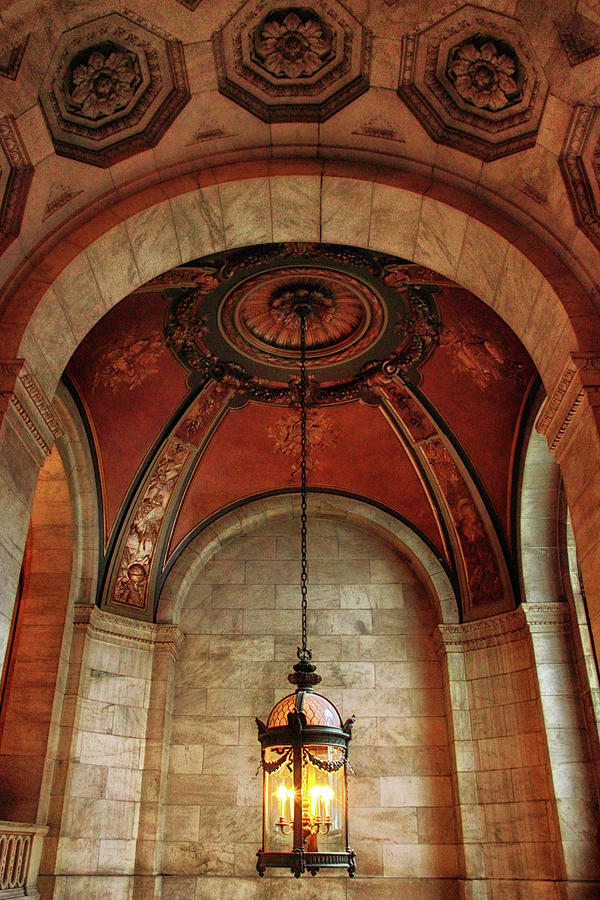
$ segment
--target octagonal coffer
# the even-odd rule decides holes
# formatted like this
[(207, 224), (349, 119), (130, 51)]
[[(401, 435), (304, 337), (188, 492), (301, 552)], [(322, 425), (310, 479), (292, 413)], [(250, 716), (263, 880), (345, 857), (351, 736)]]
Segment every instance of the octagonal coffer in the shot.
[(297, 6), (278, 0), (267, 6), (259, 0), (249, 0), (212, 38), (220, 92), (266, 122), (324, 121), (368, 89), (371, 48), (371, 33), (344, 7), (335, 1), (309, 0)]
[(60, 39), (40, 92), (40, 100), (57, 154), (102, 167), (106, 167), (157, 144), (190, 97), (182, 45), (179, 41), (169, 40), (120, 14), (114, 13), (80, 25), (64, 33)]
[(489, 161), (534, 146), (548, 91), (548, 83), (526, 35), (519, 22), (515, 18), (466, 4), (434, 23), (429, 23), (405, 35), (403, 39), (398, 93), (434, 140), (484, 160)]

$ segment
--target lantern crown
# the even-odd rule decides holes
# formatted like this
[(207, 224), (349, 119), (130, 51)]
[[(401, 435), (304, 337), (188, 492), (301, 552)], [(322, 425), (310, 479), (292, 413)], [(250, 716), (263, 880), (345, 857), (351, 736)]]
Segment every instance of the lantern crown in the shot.
[(321, 726), (337, 728), (342, 728), (342, 722), (340, 714), (332, 702), (322, 695), (311, 691), (300, 690), (283, 698), (274, 706), (268, 718), (267, 728), (279, 727), (288, 725), (288, 714), (293, 713), (303, 713), (307, 726)]

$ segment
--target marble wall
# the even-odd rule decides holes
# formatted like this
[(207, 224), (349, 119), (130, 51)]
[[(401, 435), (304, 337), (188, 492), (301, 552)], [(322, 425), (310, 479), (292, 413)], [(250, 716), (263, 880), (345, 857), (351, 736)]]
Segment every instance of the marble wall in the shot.
[[(437, 623), (425, 593), (411, 568), (386, 543), (349, 524), (331, 519), (310, 519), (309, 643), (323, 678), (323, 691), (338, 707), (343, 717), (358, 715), (350, 757), (356, 776), (350, 776), (351, 843), (358, 855), (359, 876), (412, 876), (451, 880), (458, 874), (454, 809), (441, 668), (431, 639)], [(265, 718), (277, 699), (292, 691), (287, 681), (299, 639), (299, 521), (280, 519), (229, 542), (207, 565), (186, 595), (180, 623), (186, 637), (177, 669), (166, 813), (163, 872), (175, 875), (203, 873), (255, 878), (256, 851), (261, 841), (261, 777), (255, 775), (260, 757), (254, 715)], [(346, 890), (346, 877), (335, 890)], [(452, 894), (452, 880), (444, 889)]]
[(370, 531), (325, 511), (310, 518), (309, 642), (323, 679), (322, 689), (344, 716), (358, 716), (350, 757), (356, 775), (349, 776), (350, 843), (357, 852), (357, 877), (352, 880), (332, 872), (297, 881), (286, 872), (271, 872), (262, 880), (255, 874), (255, 855), (261, 840), (261, 777), (256, 775), (260, 755), (254, 716), (265, 718), (275, 702), (290, 690), (286, 680), (299, 640), (299, 522), (282, 515), (237, 532), (184, 586), (180, 625), (135, 623), (84, 606), (77, 610), (51, 811), (56, 821), (47, 839), (40, 883), (44, 898), (239, 898), (343, 900), (398, 897), (413, 900), (487, 900), (593, 898), (600, 888), (597, 798), (585, 727), (575, 647), (566, 603), (535, 604), (476, 623), (439, 625), (431, 598), (408, 558)]

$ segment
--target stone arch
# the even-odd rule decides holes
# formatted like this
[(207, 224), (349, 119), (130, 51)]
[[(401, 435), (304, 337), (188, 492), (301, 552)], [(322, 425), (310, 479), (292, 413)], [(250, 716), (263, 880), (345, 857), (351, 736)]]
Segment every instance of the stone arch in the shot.
[[(421, 538), (405, 524), (391, 515), (366, 502), (333, 494), (311, 493), (308, 499), (308, 516), (329, 518), (347, 522), (378, 536), (407, 556), (429, 591), (439, 622), (449, 624), (459, 622), (458, 606), (451, 582), (436, 556)], [(287, 493), (251, 501), (236, 509), (225, 514), (204, 529), (188, 543), (172, 567), (160, 596), (157, 613), (157, 622), (178, 624), (183, 599), (198, 574), (211, 558), (237, 535), (245, 534), (272, 520), (299, 514), (299, 495)]]
[[(65, 365), (82, 338), (105, 313), (131, 291), (159, 273), (197, 256), (232, 247), (271, 241), (320, 241), (351, 244), (407, 257), (436, 270), (474, 292), (507, 322), (531, 354), (549, 395), (574, 357), (587, 355), (599, 322), (588, 293), (561, 258), (533, 233), (505, 219), (493, 209), (454, 188), (389, 171), (347, 164), (283, 160), (217, 168), (193, 176), (185, 175), (120, 201), (52, 248), (52, 252), (14, 287), (6, 308), (5, 354), (25, 359), (40, 388), (52, 399)], [(590, 597), (600, 595), (599, 577), (594, 562), (600, 529), (589, 526), (595, 514), (583, 486), (593, 478), (600, 463), (600, 439), (593, 409), (587, 398), (578, 417), (580, 436), (589, 449), (581, 465), (566, 467), (565, 481), (576, 532), (588, 526), (580, 545), (582, 569)], [(16, 584), (6, 580), (10, 608)], [(592, 626), (600, 631), (600, 607), (592, 618)], [(575, 362), (576, 382), (586, 362)], [(582, 277), (572, 256), (567, 263)], [(7, 435), (2, 429), (0, 447)]]
[[(409, 874), (427, 878), (433, 892), (453, 897), (460, 869), (455, 792), (452, 777), (454, 763), (444, 689), (444, 667), (437, 651), (439, 611), (427, 596), (425, 564), (415, 571), (414, 551), (396, 552), (385, 525), (395, 526), (367, 504), (341, 496), (312, 495), (308, 551), (310, 572), (308, 643), (323, 681), (322, 691), (346, 719), (359, 710), (349, 757), (354, 771), (349, 788), (349, 843), (362, 861), (356, 880), (358, 894), (371, 891), (371, 876), (382, 876), (381, 891), (385, 897), (396, 885), (391, 879)], [(255, 778), (259, 756), (254, 716), (266, 718), (274, 703), (292, 691), (286, 677), (296, 658), (300, 621), (298, 606), (300, 563), (298, 557), (298, 497), (286, 494), (251, 502), (237, 510), (237, 521), (225, 515), (212, 526), (224, 537), (219, 546), (215, 535), (209, 545), (217, 551), (212, 559), (192, 542), (181, 558), (181, 569), (191, 565), (188, 579), (173, 571), (178, 617), (184, 640), (176, 665), (164, 768), (163, 836), (161, 870), (173, 893), (182, 879), (195, 874), (198, 895), (243, 895), (256, 884), (256, 841), (261, 831), (261, 778)], [(334, 879), (318, 891), (346, 896), (346, 874), (331, 872)], [(231, 844), (231, 827), (237, 839)]]
[(559, 467), (549, 451), (544, 437), (532, 429), (528, 439), (524, 458), (520, 500), (519, 528), (520, 562), (523, 598), (525, 602), (551, 602), (564, 599), (559, 557), (560, 507), (561, 484)]
[[(506, 224), (488, 209), (444, 193), (438, 198), (429, 184), (418, 185), (364, 169), (357, 173), (353, 168), (306, 172), (300, 163), (297, 172), (248, 171), (248, 166), (204, 173), (199, 187), (181, 179), (169, 187), (146, 192), (119, 211), (119, 222), (97, 233), (90, 227), (66, 248), (68, 261), (52, 260), (58, 274), (24, 281), (9, 305), (19, 304), (21, 325), (12, 337), (15, 355), (26, 359), (41, 387), (51, 396), (70, 357), (87, 332), (111, 308), (133, 290), (168, 269), (207, 254), (250, 244), (283, 241), (344, 243), (406, 257), (460, 283), (496, 311), (516, 333), (532, 357), (548, 390), (553, 384), (569, 352), (588, 349), (591, 328), (598, 320), (586, 292), (541, 242), (519, 240), (518, 228), (506, 233)], [(540, 333), (552, 341), (553, 353), (549, 355)], [(353, 218), (347, 216), (348, 207), (354, 210)]]

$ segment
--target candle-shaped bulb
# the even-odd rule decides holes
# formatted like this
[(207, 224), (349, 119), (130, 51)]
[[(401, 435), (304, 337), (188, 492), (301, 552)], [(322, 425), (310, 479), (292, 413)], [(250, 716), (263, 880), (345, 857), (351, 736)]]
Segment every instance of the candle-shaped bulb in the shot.
[(330, 805), (333, 798), (334, 794), (333, 790), (328, 786), (324, 786), (321, 790), (321, 798), (323, 802), (324, 806), (324, 818), (327, 822), (330, 818)]
[(309, 790), (310, 802), (310, 814), (313, 819), (317, 815), (318, 803), (321, 790), (320, 786), (315, 785)]
[(278, 798), (280, 807), (279, 810), (279, 817), (281, 821), (285, 820), (285, 807), (288, 793), (284, 785), (281, 785), (276, 793), (276, 797)]

